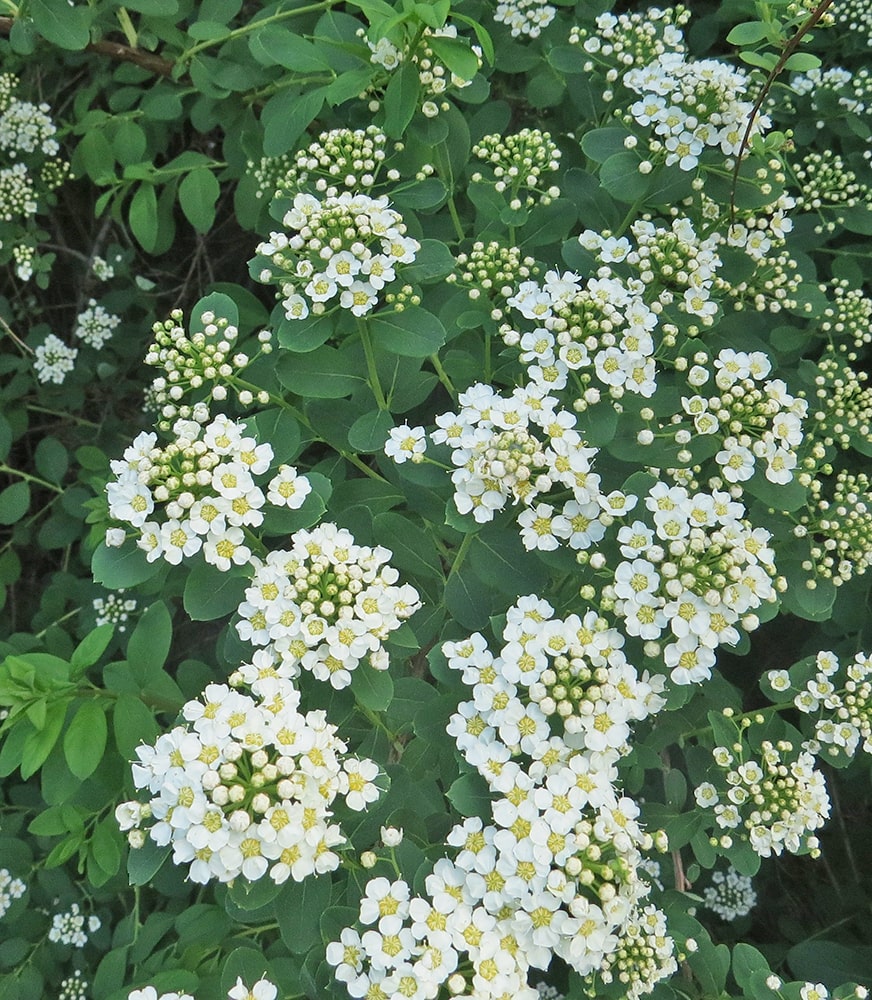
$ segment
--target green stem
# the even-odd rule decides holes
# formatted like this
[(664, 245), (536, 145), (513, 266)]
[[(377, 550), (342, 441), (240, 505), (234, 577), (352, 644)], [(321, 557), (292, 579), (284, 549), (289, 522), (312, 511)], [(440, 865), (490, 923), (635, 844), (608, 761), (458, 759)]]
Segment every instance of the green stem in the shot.
[(16, 476), (24, 480), (41, 486), (58, 494), (63, 494), (64, 490), (57, 485), (40, 478), (0, 463), (0, 473), (5, 473)]
[(55, 410), (35, 404), (27, 404), (26, 408), (30, 411), (58, 417), (63, 419), (65, 422), (74, 423), (80, 426), (87, 426), (98, 430), (102, 426), (95, 422), (64, 412)]
[[(741, 732), (740, 722), (745, 719), (753, 719), (759, 715), (768, 715), (795, 707), (794, 702), (790, 701), (768, 706), (764, 708), (755, 710), (732, 716), (724, 716), (727, 720), (737, 725), (737, 731)], [(678, 738), (678, 742), (681, 747), (687, 739), (694, 738), (704, 734), (713, 732), (713, 726), (704, 726), (681, 734)]]
[(357, 318), (357, 324), (365, 354), (368, 374), (368, 382), (380, 410), (387, 411), (388, 407), (379, 379), (372, 342), (367, 323), (363, 318)]
[(463, 540), (454, 558), (449, 575), (449, 580), (461, 568), (472, 542), (473, 538), (475, 537), (474, 533), (469, 533), (464, 535)]
[(54, 621), (52, 622), (39, 632), (34, 635), (35, 640), (43, 638), (49, 629), (66, 621), (77, 614), (82, 610), (81, 607), (77, 607), (66, 613)]
[(326, 10), (333, 6), (339, 0), (322, 0), (322, 2), (310, 4), (290, 10), (281, 11), (233, 30), (220, 38), (202, 41), (181, 53), (176, 62), (180, 65), (186, 63), (200, 52), (214, 46), (221, 45), (271, 24), (305, 14)]
[(445, 181), (448, 189), (448, 198), (447, 205), (457, 237), (459, 243), (466, 239), (462, 223), (459, 215), (454, 197), (455, 181), (445, 139), (434, 148), (436, 156), (438, 171)]
[(246, 105), (255, 104), (289, 87), (297, 85), (328, 85), (336, 79), (336, 74), (332, 72), (329, 76), (321, 75), (305, 77), (292, 77), (286, 78), (245, 95), (242, 102)]
[[(434, 353), (429, 359), (440, 381), (449, 393), (454, 401), (457, 399), (457, 391), (452, 381), (446, 372), (437, 354)], [(489, 374), (486, 374), (485, 381), (490, 382)], [(489, 346), (489, 337), (487, 343)]]
[[(358, 711), (362, 714), (378, 729), (385, 733), (391, 745), (398, 761), (402, 755), (405, 748), (403, 743), (398, 739), (397, 735), (390, 730), (376, 712), (363, 705), (356, 698), (356, 706)], [(365, 667), (361, 669), (372, 669)]]

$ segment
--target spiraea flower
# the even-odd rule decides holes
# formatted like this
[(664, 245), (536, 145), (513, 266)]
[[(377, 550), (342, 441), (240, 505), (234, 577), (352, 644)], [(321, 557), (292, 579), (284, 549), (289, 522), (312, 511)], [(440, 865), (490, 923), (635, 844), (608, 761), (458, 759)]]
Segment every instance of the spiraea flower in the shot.
[(186, 723), (159, 737), (155, 744), (139, 746), (133, 766), (133, 784), (151, 794), (145, 810), (135, 802), (122, 805), (116, 815), (124, 828), (136, 828), (149, 820), (149, 835), (159, 846), (172, 846), (174, 863), (188, 867), (188, 876), (193, 882), (230, 881), (240, 876), (252, 882), (268, 875), (277, 884), (335, 870), (340, 860), (334, 849), (346, 842), (340, 827), (332, 822), (332, 805), (339, 795), (350, 809), (362, 810), (380, 794), (374, 782), (379, 770), (372, 761), (345, 756), (347, 748), (322, 710), (299, 713), (300, 694), (290, 681), (278, 676), (260, 678), (253, 686), (255, 698), (223, 685), (209, 684), (200, 700), (188, 701), (181, 711)]
[(388, 564), (391, 554), (387, 548), (358, 545), (349, 531), (327, 522), (309, 530), (298, 531), (291, 537), (291, 549), (272, 551), (257, 568), (239, 611), (237, 630), (241, 638), (276, 655), (292, 678), (304, 668), (339, 690), (351, 683), (351, 674), (365, 658), (373, 669), (387, 669), (388, 659), (382, 642), (421, 606), (418, 594), (409, 584), (398, 584), (398, 572)]
[(110, 340), (115, 330), (121, 322), (121, 317), (109, 312), (92, 298), (88, 304), (88, 308), (78, 315), (74, 332), (75, 336), (94, 349), (99, 350)]
[(310, 490), (310, 483), (289, 466), (280, 466), (267, 485), (266, 478), (273, 470), (273, 449), (245, 433), (245, 427), (222, 415), (209, 422), (205, 406), (193, 410), (194, 419), (179, 419), (173, 425), (174, 440), (160, 447), (156, 433), (141, 433), (124, 452), (123, 458), (109, 463), (116, 478), (106, 486), (110, 516), (137, 530), (137, 545), (144, 550), (150, 562), (162, 558), (173, 565), (200, 552), (205, 560), (222, 571), (251, 562), (252, 554), (242, 529), (262, 525), (266, 505), (299, 507)]
[(710, 885), (706, 887), (703, 893), (704, 906), (729, 923), (748, 914), (756, 906), (757, 896), (751, 877), (742, 875), (731, 866), (724, 870), (719, 870), (712, 873)]
[(542, 29), (548, 26), (556, 16), (556, 8), (544, 0), (501, 0), (497, 4), (493, 17), (496, 22), (505, 24), (510, 28), (513, 38), (525, 35), (531, 38), (538, 37)]
[(27, 886), (25, 882), (19, 878), (13, 876), (8, 869), (2, 868), (0, 871), (0, 918), (2, 918), (11, 906), (13, 901), (22, 897), (27, 890)]
[(414, 261), (421, 244), (407, 235), (401, 214), (390, 208), (387, 196), (374, 198), (366, 194), (344, 191), (339, 194), (327, 194), (321, 199), (312, 194), (298, 193), (282, 221), (288, 232), (272, 232), (269, 239), (258, 246), (253, 266), (256, 277), (264, 284), (277, 284), (287, 319), (298, 320), (336, 308), (348, 309), (354, 316), (364, 316), (376, 306), (383, 288), (395, 280), (403, 265)]
[(69, 347), (58, 337), (54, 334), (49, 334), (41, 344), (35, 348), (33, 366), (39, 381), (45, 383), (62, 384), (69, 373), (73, 370), (78, 351), (74, 348)]
[(165, 322), (154, 324), (153, 331), (155, 339), (146, 351), (145, 363), (163, 372), (150, 385), (153, 407), (159, 409), (162, 419), (159, 425), (164, 430), (169, 429), (174, 418), (184, 415), (181, 403), (188, 395), (200, 400), (223, 401), (231, 391), (241, 405), (250, 405), (255, 399), (262, 404), (269, 402), (269, 393), (262, 389), (256, 396), (247, 388), (237, 384), (237, 379), (255, 358), (272, 351), (271, 332), (265, 329), (257, 335), (258, 353), (253, 357), (235, 350), (239, 329), (224, 316), (216, 314), (212, 309), (203, 310), (191, 317), (189, 332), (183, 328), (183, 311), (176, 309)]
[[(553, 186), (545, 187), (542, 181), (543, 176), (558, 169), (561, 154), (549, 132), (529, 128), (510, 135), (495, 134), (486, 135), (473, 146), (473, 155), (489, 166), (489, 179), (497, 192), (504, 195), (510, 206), (529, 208), (537, 201), (546, 204), (559, 195), (559, 189)], [(472, 175), (473, 182), (480, 182), (484, 179), (479, 172)]]
[(84, 948), (89, 939), (89, 935), (95, 933), (101, 926), (101, 920), (95, 915), (86, 915), (81, 909), (78, 903), (73, 902), (68, 911), (54, 914), (52, 918), (52, 924), (48, 932), (48, 940), (56, 943), (68, 945), (77, 948)]
[(586, 72), (627, 71), (628, 68), (648, 65), (666, 53), (684, 53), (686, 49), (681, 28), (690, 18), (690, 11), (682, 4), (673, 7), (652, 8), (642, 12), (629, 12), (616, 15), (609, 12), (599, 14), (595, 20), (595, 30), (577, 26), (572, 27), (568, 40), (570, 45), (581, 47), (589, 61)]
[(121, 589), (113, 592), (108, 592), (105, 597), (99, 596), (93, 599), (92, 606), (96, 614), (95, 624), (98, 626), (110, 623), (114, 625), (119, 633), (125, 632), (131, 614), (137, 610), (137, 602), (135, 598), (124, 596), (125, 591)]

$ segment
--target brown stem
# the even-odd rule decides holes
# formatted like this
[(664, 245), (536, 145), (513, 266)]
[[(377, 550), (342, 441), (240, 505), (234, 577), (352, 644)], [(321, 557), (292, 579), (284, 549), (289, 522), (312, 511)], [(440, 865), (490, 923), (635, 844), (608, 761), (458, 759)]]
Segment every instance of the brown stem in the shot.
[[(101, 39), (87, 45), (85, 51), (95, 52), (118, 61), (133, 63), (148, 71), (161, 76), (170, 77), (174, 68), (174, 63), (150, 52), (105, 39)], [(0, 17), (0, 35), (9, 35), (15, 21), (13, 17)]]
[(734, 225), (736, 208), (735, 201), (741, 164), (750, 142), (750, 135), (755, 121), (776, 77), (780, 74), (791, 55), (795, 52), (804, 36), (820, 19), (835, 0), (822, 0), (785, 46), (778, 61), (768, 75), (749, 114), (747, 123), (734, 164), (730, 197), (730, 225)]

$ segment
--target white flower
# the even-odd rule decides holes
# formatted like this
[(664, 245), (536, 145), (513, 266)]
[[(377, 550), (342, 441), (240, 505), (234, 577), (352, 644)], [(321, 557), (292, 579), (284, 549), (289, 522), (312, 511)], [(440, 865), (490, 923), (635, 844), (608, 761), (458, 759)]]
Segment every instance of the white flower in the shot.
[(278, 472), (268, 484), (267, 500), (275, 506), (285, 506), (291, 509), (299, 509), (312, 490), (310, 482), (305, 476), (299, 475), (294, 467), (283, 464), (279, 466)]
[(401, 464), (410, 459), (414, 461), (416, 455), (423, 455), (426, 450), (426, 432), (423, 426), (410, 427), (407, 423), (390, 430), (388, 439), (385, 443), (384, 450), (385, 454), (397, 464)]
[(235, 986), (231, 988), (228, 994), (229, 1000), (275, 1000), (277, 993), (277, 987), (266, 978), (262, 978), (250, 988), (243, 982), (242, 978), (238, 977)]

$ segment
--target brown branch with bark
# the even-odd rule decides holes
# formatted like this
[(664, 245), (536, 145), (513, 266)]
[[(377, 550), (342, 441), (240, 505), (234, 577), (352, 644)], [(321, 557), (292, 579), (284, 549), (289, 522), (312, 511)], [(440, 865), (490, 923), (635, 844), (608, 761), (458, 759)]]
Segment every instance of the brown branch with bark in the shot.
[[(131, 63), (159, 76), (170, 77), (176, 64), (153, 53), (110, 40), (102, 39), (91, 43), (83, 51), (93, 52), (118, 61)], [(15, 22), (14, 18), (4, 16), (0, 18), (0, 35), (8, 36)]]

